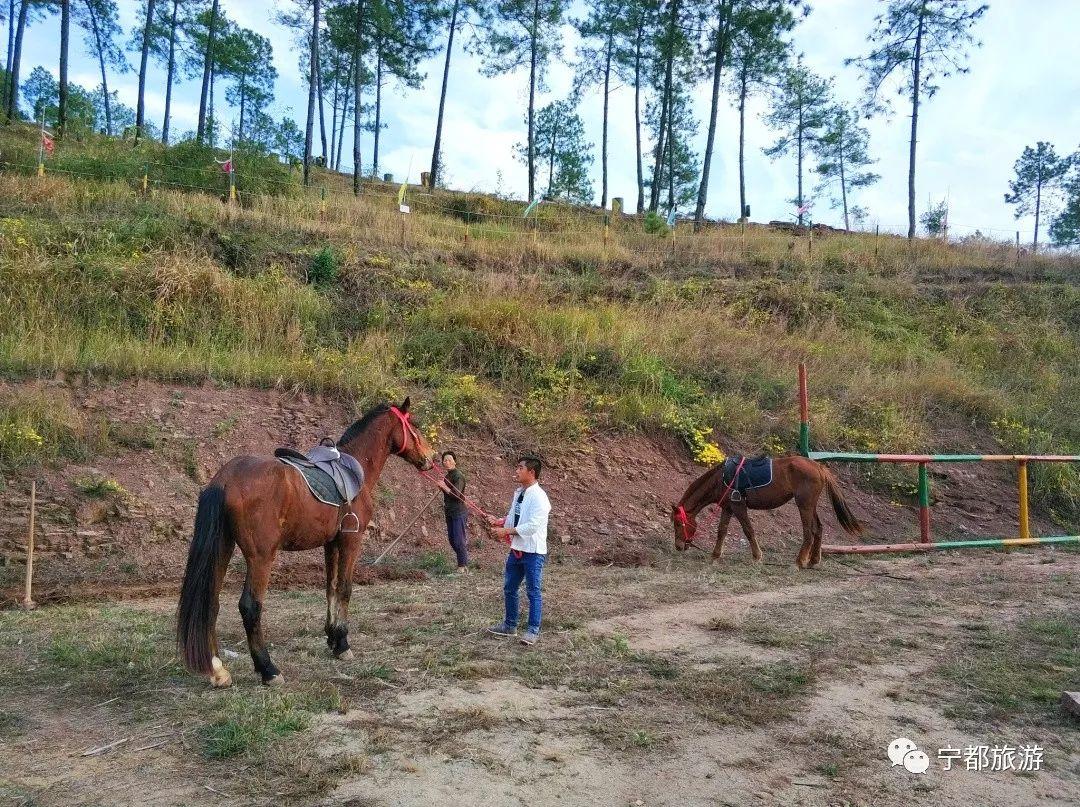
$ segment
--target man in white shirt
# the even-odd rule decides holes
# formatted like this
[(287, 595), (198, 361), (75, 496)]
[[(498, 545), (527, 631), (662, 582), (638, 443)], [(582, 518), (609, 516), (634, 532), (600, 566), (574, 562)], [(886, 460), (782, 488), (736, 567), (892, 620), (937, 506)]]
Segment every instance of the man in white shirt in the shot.
[(520, 639), (523, 644), (534, 645), (539, 637), (542, 607), (541, 592), (542, 572), (547, 554), (547, 527), (551, 505), (547, 495), (538, 482), (541, 472), (540, 459), (530, 456), (520, 458), (514, 470), (514, 479), (520, 486), (515, 492), (510, 511), (504, 519), (489, 518), (493, 536), (510, 541), (511, 551), (507, 558), (504, 574), (505, 617), (503, 622), (490, 628), (489, 632), (499, 636), (515, 637), (519, 618), (519, 589), (524, 579), (529, 605), (527, 629)]

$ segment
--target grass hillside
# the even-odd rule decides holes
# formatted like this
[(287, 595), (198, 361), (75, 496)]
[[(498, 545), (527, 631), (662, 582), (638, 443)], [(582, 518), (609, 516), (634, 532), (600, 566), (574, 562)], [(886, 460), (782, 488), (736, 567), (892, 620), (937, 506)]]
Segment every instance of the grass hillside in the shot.
[[(509, 425), (530, 442), (579, 441), (600, 430), (665, 430), (678, 434), (701, 460), (714, 456), (711, 443), (742, 450), (794, 450), (797, 435), (796, 364), (805, 359), (810, 368), (814, 444), (855, 450), (892, 451), (964, 449), (1080, 453), (1080, 259), (1026, 255), (1018, 262), (1010, 246), (979, 242), (957, 245), (866, 235), (795, 236), (758, 227), (715, 226), (702, 233), (649, 234), (633, 217), (605, 224), (601, 212), (542, 206), (535, 231), (520, 218), (520, 205), (472, 194), (409, 192), (413, 213), (402, 222), (392, 188), (374, 185), (355, 200), (340, 176), (318, 175), (319, 189), (302, 189), (288, 170), (264, 160), (236, 207), (167, 179), (205, 156), (149, 145), (159, 169), (147, 194), (141, 193), (142, 153), (106, 141), (59, 145), (56, 160), (68, 172), (32, 176), (34, 140), (25, 130), (0, 133), (0, 259), (0, 372), (15, 378), (69, 371), (328, 391), (367, 401), (419, 391), (426, 425)], [(87, 443), (89, 426), (42, 399), (16, 395), (0, 402), (0, 464), (10, 467)], [(1034, 467), (1036, 500), (1066, 526), (1080, 524), (1080, 476), (1072, 467)], [(902, 495), (910, 485), (907, 469), (871, 468), (868, 480)]]

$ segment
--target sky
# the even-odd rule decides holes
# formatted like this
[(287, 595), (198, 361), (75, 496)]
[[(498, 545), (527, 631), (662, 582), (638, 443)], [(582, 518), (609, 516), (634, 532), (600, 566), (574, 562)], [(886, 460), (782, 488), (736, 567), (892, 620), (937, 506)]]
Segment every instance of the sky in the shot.
[[(1022, 148), (1045, 139), (1066, 155), (1080, 148), (1080, 70), (1074, 70), (1080, 17), (1080, 0), (990, 0), (990, 9), (974, 30), (982, 46), (971, 50), (968, 73), (943, 80), (939, 91), (920, 108), (916, 200), (919, 213), (944, 199), (948, 201), (950, 235), (963, 236), (978, 230), (994, 238), (1030, 240), (1034, 220), (1029, 215), (1017, 220), (1003, 198)], [(444, 125), (443, 150), (446, 180), (456, 190), (499, 191), (521, 199), (527, 195), (526, 169), (514, 156), (514, 145), (524, 139), (528, 70), (488, 77), (480, 74), (480, 60), (462, 50), (459, 37), (455, 44)], [(865, 54), (874, 18), (886, 5), (880, 0), (811, 0), (812, 11), (793, 33), (794, 47), (811, 69), (834, 80), (836, 99), (854, 105), (862, 96), (862, 78), (857, 66), (844, 66), (844, 59)], [(385, 86), (379, 170), (415, 182), (430, 163), (444, 54), (440, 53), (420, 65), (427, 78), (420, 89)], [(853, 201), (869, 211), (864, 227), (906, 233), (909, 106), (895, 93), (892, 113), (867, 120), (874, 169), (882, 178), (875, 186), (857, 191)], [(795, 158), (770, 159), (762, 153), (777, 137), (763, 122), (769, 99), (758, 95), (747, 104), (747, 192), (753, 221), (794, 218)], [(298, 56), (291, 32), (275, 22), (276, 10), (287, 4), (248, 0), (220, 0), (230, 18), (270, 39), (279, 76), (271, 114), (305, 118), (307, 92), (297, 68)], [(730, 220), (738, 217), (737, 106), (731, 95), (722, 95), (706, 214)], [(631, 210), (636, 200), (632, 87), (620, 87), (611, 92), (609, 195), (624, 197)], [(58, 15), (31, 26), (25, 36), (22, 77), (39, 64), (58, 75)], [(576, 31), (564, 27), (563, 61), (551, 64), (538, 106), (566, 97), (571, 88)], [(588, 138), (595, 145), (594, 186), (599, 199), (602, 92), (585, 90), (577, 100)], [(173, 87), (173, 131), (193, 130), (197, 117), (199, 83), (190, 79)], [(96, 63), (88, 56), (81, 32), (73, 32), (71, 80), (90, 89), (101, 83)], [(148, 79), (147, 113), (159, 126), (164, 109), (164, 69), (154, 64)], [(691, 89), (700, 131), (695, 143), (698, 155), (704, 152), (711, 87), (706, 81)], [(110, 75), (110, 86), (134, 109), (138, 79), (134, 69), (123, 75)], [(811, 194), (814, 221), (843, 224), (827, 196)], [(119, 0), (121, 25), (131, 31), (141, 0)], [(362, 148), (369, 166), (372, 136), (366, 132)], [(572, 13), (581, 15), (582, 2), (572, 3)], [(137, 67), (137, 53), (128, 58)]]

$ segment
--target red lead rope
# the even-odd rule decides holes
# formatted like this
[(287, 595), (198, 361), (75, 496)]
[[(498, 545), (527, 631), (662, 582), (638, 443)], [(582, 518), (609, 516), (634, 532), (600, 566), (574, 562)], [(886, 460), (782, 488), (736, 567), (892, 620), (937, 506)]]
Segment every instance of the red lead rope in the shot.
[[(448, 483), (447, 484), (450, 490), (450, 494), (460, 501), (469, 509), (484, 519), (486, 525), (489, 518), (494, 518), (494, 516), (483, 509), (480, 505), (469, 499), (462, 493)], [(421, 470), (419, 472), (422, 477), (429, 480), (437, 487), (440, 487), (439, 482), (444, 481), (431, 472)], [(443, 470), (441, 464), (433, 460), (433, 464), (440, 470)], [(517, 550), (513, 550), (515, 557), (520, 558), (522, 553)], [(512, 539), (508, 535), (505, 540), (508, 545), (512, 543)]]

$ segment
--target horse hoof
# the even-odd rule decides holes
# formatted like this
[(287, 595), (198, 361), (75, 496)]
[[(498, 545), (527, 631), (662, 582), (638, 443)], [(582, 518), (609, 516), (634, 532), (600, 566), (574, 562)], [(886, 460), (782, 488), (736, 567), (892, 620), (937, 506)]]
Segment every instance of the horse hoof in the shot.
[(281, 674), (277, 674), (268, 679), (264, 680), (263, 684), (268, 687), (277, 687), (281, 686), (285, 683), (285, 679)]
[(215, 656), (212, 660), (210, 677), (211, 685), (216, 688), (225, 688), (232, 685), (232, 680), (231, 675), (225, 667), (219, 658)]
[(350, 649), (348, 649), (343, 652), (335, 655), (335, 659), (343, 661), (352, 661), (355, 657), (353, 651)]

